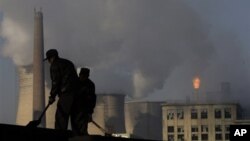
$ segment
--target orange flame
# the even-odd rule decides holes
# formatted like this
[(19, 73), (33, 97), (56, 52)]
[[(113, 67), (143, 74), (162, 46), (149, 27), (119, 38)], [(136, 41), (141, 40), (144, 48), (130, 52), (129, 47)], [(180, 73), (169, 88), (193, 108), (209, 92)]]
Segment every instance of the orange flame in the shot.
[(193, 85), (194, 89), (199, 89), (200, 85), (200, 81), (201, 82), (199, 77), (195, 77), (193, 80)]

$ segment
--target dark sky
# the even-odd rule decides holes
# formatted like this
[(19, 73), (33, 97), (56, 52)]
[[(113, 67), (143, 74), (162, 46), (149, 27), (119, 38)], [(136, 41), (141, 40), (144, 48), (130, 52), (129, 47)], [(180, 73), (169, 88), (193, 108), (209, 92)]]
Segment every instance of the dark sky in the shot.
[[(64, 0), (59, 2), (48, 0), (25, 0), (21, 2), (17, 0), (0, 0), (0, 15), (4, 15), (0, 20), (0, 39), (1, 59), (0, 57), (1, 74), (1, 100), (7, 98), (9, 102), (1, 101), (0, 111), (4, 111), (5, 107), (16, 105), (15, 101), (16, 93), (11, 89), (16, 87), (15, 80), (15, 66), (30, 64), (32, 60), (33, 32), (33, 8), (42, 6), (44, 17), (45, 50), (52, 48), (58, 49), (60, 56), (72, 60), (77, 67), (86, 66), (91, 68), (91, 78), (96, 82), (97, 92), (108, 92), (124, 93), (134, 98), (143, 98), (153, 100), (164, 100), (171, 99), (182, 100), (193, 94), (192, 79), (196, 76), (201, 77), (201, 94), (210, 91), (220, 91), (220, 82), (230, 82), (232, 89), (232, 97), (241, 102), (246, 103), (245, 99), (249, 99), (250, 57), (249, 41), (250, 33), (249, 8), (250, 2), (246, 0), (237, 1), (233, 0), (210, 0), (204, 1), (194, 0), (172, 1), (160, 0), (156, 1), (150, 0), (87, 0), (83, 1), (77, 0), (68, 1)], [(8, 117), (14, 113), (10, 111), (10, 115), (3, 117)], [(5, 88), (3, 84), (10, 86)], [(5, 118), (0, 120), (6, 122)]]

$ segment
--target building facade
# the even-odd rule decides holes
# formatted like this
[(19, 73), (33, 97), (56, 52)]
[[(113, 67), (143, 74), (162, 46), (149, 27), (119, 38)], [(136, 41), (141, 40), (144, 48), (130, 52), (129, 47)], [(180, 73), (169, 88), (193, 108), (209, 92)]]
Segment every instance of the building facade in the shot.
[(238, 110), (240, 109), (238, 105), (234, 103), (218, 104), (193, 104), (165, 104), (162, 106), (163, 130), (163, 140), (170, 141), (229, 141), (229, 128), (231, 124), (235, 123), (235, 122), (239, 116), (240, 111)]

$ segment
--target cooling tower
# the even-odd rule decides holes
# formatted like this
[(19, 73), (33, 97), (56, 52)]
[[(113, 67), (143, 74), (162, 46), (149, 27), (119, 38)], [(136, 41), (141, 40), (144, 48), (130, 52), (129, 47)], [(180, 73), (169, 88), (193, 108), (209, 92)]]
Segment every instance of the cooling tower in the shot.
[(161, 140), (162, 138), (162, 113), (161, 106), (162, 102), (148, 102), (138, 101), (134, 101), (132, 102), (126, 102), (125, 105), (125, 117), (126, 129), (127, 133), (132, 135), (138, 138), (150, 139), (155, 140)]
[(33, 119), (32, 116), (33, 105), (32, 107), (33, 101), (32, 102), (33, 96), (32, 94), (33, 90), (33, 79), (32, 66), (24, 66), (18, 68), (19, 84), (19, 91), (18, 102), (17, 113), (16, 124), (19, 125), (25, 125), (30, 121)]
[[(18, 67), (19, 85), (19, 89), (18, 104), (17, 111), (16, 124), (21, 125), (26, 125), (29, 121), (33, 120), (32, 116), (33, 112), (33, 88), (33, 75), (32, 66), (25, 66), (21, 67)], [(54, 128), (55, 117), (56, 105), (56, 101), (54, 104), (50, 106), (46, 113), (46, 128)], [(47, 84), (45, 88), (45, 98), (46, 98), (45, 102), (49, 101), (48, 100), (49, 95), (50, 91), (50, 89)]]
[[(97, 101), (93, 116), (93, 120), (97, 122), (97, 123), (108, 131), (112, 132), (113, 133), (125, 133), (125, 129), (124, 110), (124, 95), (118, 94), (100, 94), (98, 95), (97, 96)], [(89, 125), (89, 133), (92, 134), (103, 134), (100, 130), (91, 123)]]

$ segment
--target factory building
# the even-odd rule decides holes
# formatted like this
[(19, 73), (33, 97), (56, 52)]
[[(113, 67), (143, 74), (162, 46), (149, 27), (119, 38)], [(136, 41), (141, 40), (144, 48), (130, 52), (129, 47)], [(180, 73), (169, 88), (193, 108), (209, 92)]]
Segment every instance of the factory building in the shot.
[(154, 140), (161, 140), (162, 138), (162, 115), (161, 104), (164, 102), (158, 102), (140, 101), (129, 101), (125, 103), (125, 115), (126, 131), (127, 133), (132, 135), (137, 138), (151, 139)]
[(241, 117), (240, 113), (241, 113), (239, 105), (235, 103), (190, 103), (186, 104), (186, 103), (181, 104), (175, 103), (171, 104), (167, 103), (162, 106), (163, 134), (163, 140), (172, 141), (218, 141), (216, 140), (225, 141), (229, 141), (229, 126), (236, 123)]

